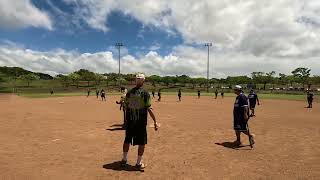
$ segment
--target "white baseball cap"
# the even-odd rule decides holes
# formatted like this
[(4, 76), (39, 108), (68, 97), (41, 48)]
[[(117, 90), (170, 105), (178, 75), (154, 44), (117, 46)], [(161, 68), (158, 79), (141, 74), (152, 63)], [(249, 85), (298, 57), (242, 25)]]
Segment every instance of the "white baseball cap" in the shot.
[(136, 75), (136, 79), (145, 79), (145, 75), (141, 73)]
[(239, 85), (236, 85), (234, 88), (234, 90), (241, 90), (243, 88)]

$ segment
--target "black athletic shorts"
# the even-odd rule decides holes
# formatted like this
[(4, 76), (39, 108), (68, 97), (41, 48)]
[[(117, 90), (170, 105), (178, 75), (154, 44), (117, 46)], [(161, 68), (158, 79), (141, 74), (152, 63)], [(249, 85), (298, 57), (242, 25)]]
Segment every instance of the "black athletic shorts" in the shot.
[(234, 120), (234, 130), (239, 131), (247, 131), (247, 121), (243, 120), (238, 121), (240, 120)]
[(147, 129), (146, 125), (139, 125), (141, 126), (135, 125), (135, 126), (128, 122), (126, 125), (126, 136), (124, 142), (129, 144), (136, 145), (143, 145), (147, 144)]
[(256, 103), (250, 103), (250, 109), (254, 109), (256, 105)]

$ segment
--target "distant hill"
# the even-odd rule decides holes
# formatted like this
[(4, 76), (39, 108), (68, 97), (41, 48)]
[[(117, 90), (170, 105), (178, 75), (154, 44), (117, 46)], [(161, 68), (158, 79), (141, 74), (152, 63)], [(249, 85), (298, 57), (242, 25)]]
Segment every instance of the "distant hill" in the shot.
[(40, 77), (40, 79), (47, 80), (53, 79), (54, 78), (50, 75), (42, 73), (40, 73), (29, 71), (19, 67), (9, 67), (3, 66), (5, 67), (0, 67), (0, 73), (8, 77), (16, 77), (14, 76), (18, 77), (22, 75), (29, 74), (34, 74)]

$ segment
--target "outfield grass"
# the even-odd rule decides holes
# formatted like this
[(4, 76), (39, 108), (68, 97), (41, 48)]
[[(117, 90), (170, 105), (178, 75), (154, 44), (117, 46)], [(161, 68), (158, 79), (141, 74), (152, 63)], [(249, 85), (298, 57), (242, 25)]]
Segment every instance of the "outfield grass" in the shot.
[[(19, 95), (24, 97), (33, 98), (40, 98), (59, 97), (78, 96), (84, 96), (88, 95), (84, 92), (58, 92), (51, 95), (48, 93), (20, 93)], [(289, 100), (293, 100), (302, 101), (306, 100), (306, 96), (304, 95), (281, 94), (272, 94), (268, 93), (270, 94), (258, 94), (259, 98), (262, 99), (270, 99)], [(197, 93), (194, 93), (186, 92), (181, 95), (183, 96), (197, 96)], [(175, 92), (162, 92), (162, 94), (163, 96), (168, 95), (177, 95), (177, 93)], [(214, 97), (214, 94), (212, 93), (201, 93), (201, 96), (210, 96)], [(231, 93), (225, 93), (225, 96), (228, 97), (235, 97), (235, 94)], [(107, 93), (107, 97), (109, 95), (120, 95), (120, 93)], [(95, 96), (95, 92), (91, 92), (91, 95), (89, 96)], [(221, 98), (220, 93), (219, 94), (218, 98)], [(157, 97), (157, 92), (156, 95)]]

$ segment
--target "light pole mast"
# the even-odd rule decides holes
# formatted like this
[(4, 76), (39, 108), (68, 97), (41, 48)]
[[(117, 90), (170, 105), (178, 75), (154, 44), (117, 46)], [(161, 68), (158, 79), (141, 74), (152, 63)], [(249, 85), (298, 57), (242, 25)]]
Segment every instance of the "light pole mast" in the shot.
[(205, 47), (206, 45), (208, 50), (207, 61), (207, 92), (209, 92), (209, 56), (210, 48), (212, 45), (212, 43), (205, 43)]
[(123, 45), (124, 47), (123, 43), (119, 42), (120, 43), (116, 43), (115, 45), (118, 49), (118, 53), (119, 57), (118, 55), (119, 60), (118, 58), (119, 62), (119, 66), (118, 79), (119, 83), (118, 81), (119, 84), (119, 87), (121, 87), (121, 83), (120, 74), (121, 70), (120, 72), (120, 56), (121, 58), (120, 54), (120, 50)]

